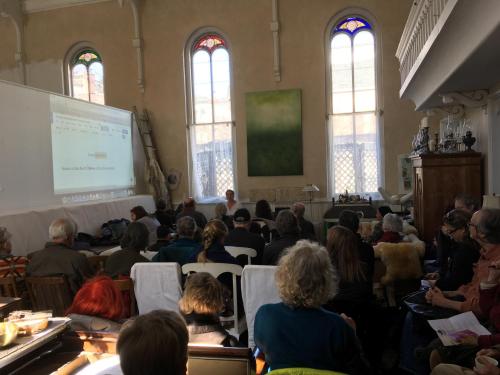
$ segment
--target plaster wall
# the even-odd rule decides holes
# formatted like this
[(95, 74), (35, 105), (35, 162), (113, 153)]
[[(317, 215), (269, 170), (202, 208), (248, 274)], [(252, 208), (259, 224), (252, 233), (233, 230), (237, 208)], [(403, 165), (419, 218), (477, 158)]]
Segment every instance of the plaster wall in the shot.
[[(376, 30), (380, 38), (380, 85), (379, 89), (382, 118), (383, 168), (385, 172), (385, 186), (390, 192), (398, 190), (397, 155), (409, 152), (412, 136), (417, 132), (421, 115), (415, 112), (412, 102), (399, 100), (400, 77), (395, 53), (412, 1), (408, 0), (340, 0), (333, 2), (329, 0), (280, 0), (280, 45), (282, 80), (277, 84), (273, 79), (272, 68), (273, 60), (272, 35), (269, 24), (271, 20), (271, 0), (266, 0), (150, 0), (142, 2), (140, 10), (144, 47), (145, 94), (141, 94), (137, 86), (137, 63), (135, 51), (132, 45), (133, 29), (132, 11), (128, 5), (121, 8), (113, 1), (35, 13), (26, 16), (25, 33), (25, 52), (27, 67), (27, 81), (29, 85), (62, 93), (63, 84), (62, 77), (63, 61), (68, 50), (77, 42), (88, 41), (101, 53), (105, 68), (105, 90), (106, 104), (130, 110), (134, 105), (150, 111), (161, 162), (165, 168), (176, 168), (182, 171), (182, 180), (179, 189), (174, 192), (174, 201), (188, 195), (188, 166), (183, 53), (187, 39), (200, 27), (214, 26), (226, 35), (230, 44), (233, 72), (233, 87), (232, 96), (234, 109), (237, 168), (237, 184), (240, 198), (247, 198), (251, 189), (302, 185), (309, 183), (317, 184), (321, 192), (318, 196), (326, 196), (327, 175), (326, 124), (326, 84), (325, 31), (330, 19), (347, 7), (363, 8), (373, 15)], [(247, 169), (245, 92), (290, 88), (302, 88), (304, 176), (272, 177), (248, 177)], [(9, 19), (0, 19), (0, 46), (0, 78), (15, 80), (15, 31)]]

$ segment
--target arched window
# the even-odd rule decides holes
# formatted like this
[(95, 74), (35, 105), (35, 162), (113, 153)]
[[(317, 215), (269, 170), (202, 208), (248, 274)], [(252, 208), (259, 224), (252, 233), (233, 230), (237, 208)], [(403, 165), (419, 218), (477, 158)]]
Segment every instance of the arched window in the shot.
[(189, 119), (191, 154), (191, 175), (192, 193), (197, 199), (206, 201), (211, 198), (223, 197), (227, 189), (234, 189), (234, 176), (232, 119), (230, 57), (226, 40), (219, 35), (213, 32), (204, 34), (188, 44), (189, 62), (189, 75), (187, 81), (189, 85), (190, 110)]
[(361, 17), (348, 17), (343, 19), (331, 28), (328, 36), (330, 89), (328, 106), (329, 110), (329, 187), (332, 194), (338, 194), (347, 191), (354, 193), (368, 194), (377, 192), (380, 180), (380, 158), (377, 113), (375, 40), (372, 25)]
[(69, 68), (70, 70), (70, 92), (72, 97), (100, 104), (104, 104), (104, 91), (103, 68), (102, 60), (100, 56), (95, 50), (86, 48), (87, 49), (80, 50), (72, 57)]

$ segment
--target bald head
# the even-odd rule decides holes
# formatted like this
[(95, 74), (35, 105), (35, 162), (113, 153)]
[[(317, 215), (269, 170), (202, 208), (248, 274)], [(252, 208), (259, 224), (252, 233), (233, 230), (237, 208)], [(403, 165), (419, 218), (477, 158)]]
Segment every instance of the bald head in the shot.
[(298, 218), (302, 218), (304, 216), (305, 210), (305, 206), (304, 204), (300, 202), (297, 202), (293, 204), (292, 209), (293, 214)]
[(481, 209), (473, 214), (471, 220), (471, 237), (477, 241), (482, 244), (488, 244), (495, 245), (500, 244), (500, 209)]

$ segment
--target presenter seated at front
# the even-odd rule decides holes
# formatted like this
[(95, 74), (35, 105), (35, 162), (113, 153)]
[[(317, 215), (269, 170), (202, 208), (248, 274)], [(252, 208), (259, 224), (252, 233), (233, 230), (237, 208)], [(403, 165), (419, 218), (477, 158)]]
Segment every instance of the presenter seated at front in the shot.
[(241, 204), (237, 201), (235, 199), (235, 193), (233, 190), (229, 189), (225, 192), (226, 200), (227, 213), (229, 216), (233, 216), (237, 210), (241, 208)]
[(29, 255), (30, 261), (27, 267), (26, 272), (28, 276), (43, 276), (66, 275), (72, 292), (76, 293), (85, 280), (93, 275), (93, 271), (88, 261), (86, 256), (70, 248), (73, 244), (75, 232), (75, 225), (71, 220), (64, 218), (54, 220), (50, 225), (49, 230), (49, 236), (51, 241), (46, 244), (44, 249), (35, 252)]
[(282, 303), (264, 305), (258, 310), (255, 320), (255, 340), (257, 347), (263, 351), (267, 362), (272, 370), (287, 368), (308, 368), (335, 371), (351, 374), (369, 374), (370, 372), (354, 330), (355, 324), (353, 320), (344, 315), (338, 315), (320, 307), (335, 295), (336, 286), (334, 281), (336, 277), (335, 272), (326, 249), (318, 244), (307, 241), (299, 241), (296, 245), (288, 249), (286, 253), (280, 260), (276, 273), (276, 282)]

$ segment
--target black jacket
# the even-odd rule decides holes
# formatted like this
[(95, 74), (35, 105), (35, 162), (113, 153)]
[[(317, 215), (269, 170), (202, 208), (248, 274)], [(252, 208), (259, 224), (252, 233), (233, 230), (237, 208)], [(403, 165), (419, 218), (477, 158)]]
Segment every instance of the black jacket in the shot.
[(272, 241), (272, 243), (267, 246), (264, 251), (263, 260), (263, 265), (276, 265), (281, 257), (283, 252), (285, 249), (295, 245), (300, 238), (298, 234), (287, 234), (282, 237), (278, 239)]
[(224, 242), (226, 246), (233, 246), (246, 247), (254, 249), (257, 251), (257, 257), (252, 260), (252, 264), (262, 264), (262, 258), (264, 253), (265, 243), (263, 238), (257, 234), (251, 233), (244, 228), (236, 228), (230, 231)]

